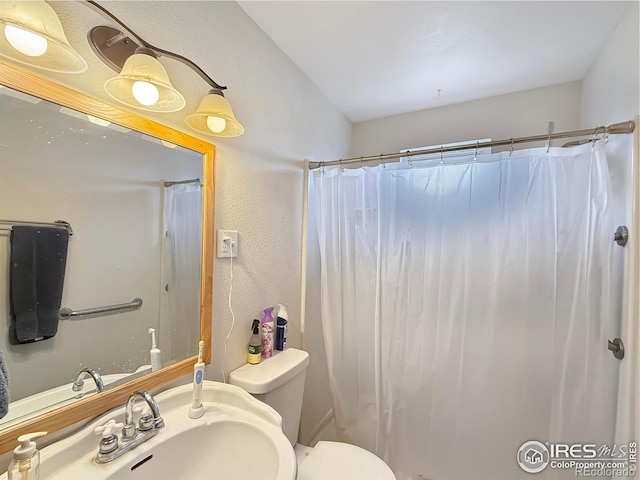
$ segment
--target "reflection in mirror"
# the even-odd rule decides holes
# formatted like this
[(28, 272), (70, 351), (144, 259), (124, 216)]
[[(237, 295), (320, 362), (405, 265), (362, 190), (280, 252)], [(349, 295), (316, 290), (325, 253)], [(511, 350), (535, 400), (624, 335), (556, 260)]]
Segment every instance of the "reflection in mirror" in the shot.
[[(5, 87), (0, 87), (0, 314), (0, 347), (8, 373), (10, 402), (7, 415), (0, 420), (1, 428), (97, 392), (100, 378), (106, 390), (152, 370), (152, 338), (149, 329), (155, 329), (162, 368), (196, 354), (200, 330), (200, 306), (202, 219), (202, 154)], [(12, 309), (11, 275), (12, 231), (21, 222), (53, 222), (59, 219), (69, 223), (73, 234), (69, 236), (62, 282), (61, 306), (79, 314), (57, 320), (55, 335), (20, 344), (14, 336), (16, 317)], [(129, 303), (136, 298), (142, 299), (142, 306), (99, 313), (82, 314), (85, 309)], [(73, 386), (84, 368), (96, 373), (85, 375), (83, 384), (74, 391)]]

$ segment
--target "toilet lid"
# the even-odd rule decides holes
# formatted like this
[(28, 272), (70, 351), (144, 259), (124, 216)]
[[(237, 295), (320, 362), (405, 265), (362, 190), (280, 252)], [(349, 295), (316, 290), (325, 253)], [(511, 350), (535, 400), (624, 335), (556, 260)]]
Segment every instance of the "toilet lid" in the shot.
[(350, 444), (335, 442), (319, 441), (306, 459), (299, 464), (297, 480), (397, 480), (389, 467), (379, 458), (366, 450)]

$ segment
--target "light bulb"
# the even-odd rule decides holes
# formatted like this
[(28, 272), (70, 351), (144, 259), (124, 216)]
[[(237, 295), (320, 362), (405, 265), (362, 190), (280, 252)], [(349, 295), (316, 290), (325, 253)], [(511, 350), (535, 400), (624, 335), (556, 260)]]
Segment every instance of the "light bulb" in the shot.
[(12, 25), (7, 24), (4, 31), (8, 42), (14, 48), (25, 55), (35, 57), (42, 56), (47, 51), (48, 45), (47, 39), (42, 36)]
[(157, 103), (159, 96), (159, 92), (156, 86), (148, 82), (142, 81), (135, 81), (132, 87), (132, 92), (135, 99), (141, 104), (145, 106), (151, 106)]
[(87, 114), (88, 119), (90, 122), (103, 127), (109, 126), (112, 123), (103, 119)]
[(226, 121), (224, 118), (212, 116), (207, 116), (207, 126), (212, 132), (216, 133), (220, 133), (225, 130), (226, 126)]

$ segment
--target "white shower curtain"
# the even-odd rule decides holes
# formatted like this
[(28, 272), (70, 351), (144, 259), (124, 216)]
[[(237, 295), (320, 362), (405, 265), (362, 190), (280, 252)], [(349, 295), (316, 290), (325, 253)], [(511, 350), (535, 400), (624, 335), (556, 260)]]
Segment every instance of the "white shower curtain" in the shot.
[(607, 337), (613, 338), (620, 327), (612, 315), (610, 280), (613, 226), (610, 213), (611, 188), (603, 145), (532, 150), (490, 155), (420, 162), (409, 165), (355, 169), (328, 169), (312, 171), (310, 197), (317, 218), (321, 260), (322, 322), (339, 439), (360, 445), (381, 456), (401, 479), (460, 480), (495, 480), (575, 478), (575, 473), (548, 469), (536, 475), (526, 474), (516, 463), (517, 449), (526, 441), (613, 443), (618, 363), (607, 349)]
[(200, 319), (201, 248), (202, 240), (202, 189), (200, 183), (173, 184), (165, 188), (163, 221), (165, 230), (163, 250), (163, 283), (162, 287), (164, 308), (161, 308), (160, 340), (163, 353), (163, 361), (173, 362), (197, 353)]

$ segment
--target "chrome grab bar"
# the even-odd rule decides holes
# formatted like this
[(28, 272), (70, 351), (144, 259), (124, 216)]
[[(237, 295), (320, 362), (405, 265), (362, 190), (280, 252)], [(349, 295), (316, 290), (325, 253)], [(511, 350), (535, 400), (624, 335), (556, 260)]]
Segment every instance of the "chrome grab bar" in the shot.
[(120, 304), (79, 310), (75, 311), (69, 308), (62, 308), (60, 311), (60, 318), (65, 319), (112, 312), (121, 312), (140, 309), (143, 303), (142, 298), (135, 298), (129, 303)]
[(53, 222), (37, 222), (14, 220), (5, 220), (0, 220), (0, 225), (6, 225), (10, 227), (16, 225), (39, 226), (51, 226), (65, 228), (69, 231), (69, 235), (72, 236), (73, 234), (73, 230), (70, 223), (63, 220), (57, 220)]

